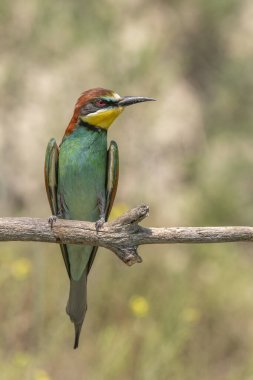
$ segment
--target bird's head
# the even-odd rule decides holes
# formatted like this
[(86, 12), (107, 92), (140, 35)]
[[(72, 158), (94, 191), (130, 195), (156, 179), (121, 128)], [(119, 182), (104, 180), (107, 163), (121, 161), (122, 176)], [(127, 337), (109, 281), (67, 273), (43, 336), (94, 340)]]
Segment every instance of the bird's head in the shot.
[(101, 88), (96, 88), (83, 92), (76, 102), (74, 113), (70, 122), (66, 130), (65, 135), (71, 134), (78, 122), (82, 122), (98, 128), (107, 130), (113, 122), (124, 109), (127, 106), (138, 103), (148, 101), (152, 101), (156, 100), (152, 98), (128, 96), (122, 97), (116, 93), (112, 91)]

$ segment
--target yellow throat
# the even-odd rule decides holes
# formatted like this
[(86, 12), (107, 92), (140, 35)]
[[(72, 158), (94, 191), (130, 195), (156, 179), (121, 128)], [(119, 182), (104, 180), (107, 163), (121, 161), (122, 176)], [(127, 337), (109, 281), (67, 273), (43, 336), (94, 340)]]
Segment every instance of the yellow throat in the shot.
[(110, 107), (112, 108), (98, 110), (98, 111), (85, 116), (80, 116), (80, 117), (82, 121), (99, 128), (108, 129), (113, 122), (119, 115), (123, 110), (125, 108), (121, 107)]

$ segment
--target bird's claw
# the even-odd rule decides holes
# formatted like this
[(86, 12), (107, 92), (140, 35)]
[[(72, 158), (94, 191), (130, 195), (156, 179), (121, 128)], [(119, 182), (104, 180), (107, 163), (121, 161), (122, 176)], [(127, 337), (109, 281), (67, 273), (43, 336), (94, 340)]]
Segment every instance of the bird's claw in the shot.
[(105, 219), (104, 217), (100, 217), (99, 221), (98, 219), (97, 222), (95, 224), (96, 231), (98, 232), (98, 230), (102, 228), (104, 223), (105, 223)]
[(51, 228), (52, 229), (54, 222), (55, 224), (57, 220), (57, 216), (53, 215), (51, 215), (48, 219), (48, 223), (50, 224)]

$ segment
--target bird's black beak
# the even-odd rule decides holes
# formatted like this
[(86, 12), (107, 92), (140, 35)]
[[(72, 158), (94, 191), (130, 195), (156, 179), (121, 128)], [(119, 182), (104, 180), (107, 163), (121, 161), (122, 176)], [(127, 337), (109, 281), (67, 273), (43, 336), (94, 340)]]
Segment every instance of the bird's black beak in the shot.
[(139, 97), (129, 96), (125, 96), (119, 100), (118, 105), (124, 107), (134, 104), (142, 102), (151, 101), (156, 101), (156, 99), (145, 97)]

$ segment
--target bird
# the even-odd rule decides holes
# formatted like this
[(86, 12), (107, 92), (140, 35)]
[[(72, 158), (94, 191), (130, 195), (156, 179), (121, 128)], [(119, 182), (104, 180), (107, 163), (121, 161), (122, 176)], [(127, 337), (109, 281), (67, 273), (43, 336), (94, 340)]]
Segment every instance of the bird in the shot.
[[(47, 146), (45, 160), (45, 182), (48, 199), (52, 214), (49, 220), (51, 227), (58, 218), (95, 222), (97, 232), (108, 219), (113, 204), (117, 189), (119, 173), (119, 156), (118, 147), (115, 141), (111, 141), (108, 149), (107, 144), (107, 132), (112, 123), (122, 112), (128, 106), (139, 103), (156, 100), (152, 98), (137, 96), (126, 96), (122, 97), (114, 91), (102, 88), (95, 88), (83, 92), (76, 102), (73, 115), (65, 131), (62, 141), (58, 147), (55, 139), (51, 138)], [(87, 277), (95, 258), (98, 247), (94, 247), (86, 245), (60, 244), (60, 246), (70, 283), (69, 296), (66, 311), (74, 325), (75, 330), (74, 349), (78, 348), (80, 335), (87, 308)]]

